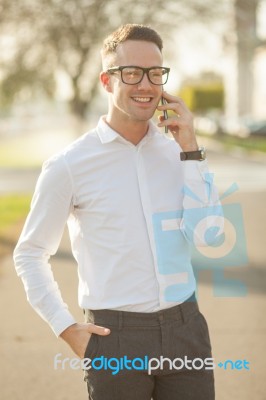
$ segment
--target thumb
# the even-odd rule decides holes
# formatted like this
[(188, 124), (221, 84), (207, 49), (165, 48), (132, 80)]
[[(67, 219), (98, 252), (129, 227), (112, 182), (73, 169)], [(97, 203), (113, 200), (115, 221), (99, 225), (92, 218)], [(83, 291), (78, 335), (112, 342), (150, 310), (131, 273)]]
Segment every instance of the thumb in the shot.
[(110, 334), (110, 329), (100, 326), (94, 324), (90, 324), (89, 322), (88, 327), (88, 332), (93, 333), (98, 335), (102, 335), (102, 336)]

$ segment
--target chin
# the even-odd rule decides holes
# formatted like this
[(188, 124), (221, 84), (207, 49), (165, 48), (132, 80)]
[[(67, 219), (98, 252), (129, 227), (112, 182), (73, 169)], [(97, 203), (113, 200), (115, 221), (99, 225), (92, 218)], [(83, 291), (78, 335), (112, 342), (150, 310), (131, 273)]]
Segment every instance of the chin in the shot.
[(153, 117), (154, 113), (155, 112), (149, 112), (151, 113), (146, 113), (146, 115), (140, 115), (136, 116), (136, 120), (137, 119), (140, 121), (148, 121)]

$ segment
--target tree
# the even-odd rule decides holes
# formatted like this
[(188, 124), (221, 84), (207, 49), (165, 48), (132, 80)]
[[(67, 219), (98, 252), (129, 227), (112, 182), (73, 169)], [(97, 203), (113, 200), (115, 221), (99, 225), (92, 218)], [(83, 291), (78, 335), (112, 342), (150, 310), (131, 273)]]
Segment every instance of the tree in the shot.
[(31, 96), (41, 91), (52, 97), (56, 88), (56, 75), (57, 71), (63, 71), (71, 83), (72, 89), (72, 96), (69, 102), (72, 112), (79, 117), (83, 118), (97, 90), (100, 65), (98, 53), (101, 42), (106, 35), (123, 23), (133, 22), (138, 23), (151, 24), (166, 37), (170, 35), (171, 30), (181, 24), (191, 22), (195, 18), (205, 21), (213, 18), (220, 11), (220, 15), (225, 12), (222, 4), (207, 0), (203, 4), (202, 0), (189, 0), (185, 2), (179, 0), (164, 2), (160, 0), (44, 0), (1, 0), (0, 7), (0, 37), (10, 41), (10, 47), (7, 56), (0, 58), (0, 72), (2, 76), (0, 84), (1, 95), (0, 100), (2, 104), (10, 105), (17, 98), (23, 96)]
[(259, 0), (235, 0), (234, 4), (235, 12), (236, 43), (237, 67), (237, 78), (238, 115), (241, 116), (246, 115), (251, 113), (252, 109), (253, 81), (252, 66), (256, 47), (260, 44), (256, 32), (256, 25), (257, 23), (256, 16)]

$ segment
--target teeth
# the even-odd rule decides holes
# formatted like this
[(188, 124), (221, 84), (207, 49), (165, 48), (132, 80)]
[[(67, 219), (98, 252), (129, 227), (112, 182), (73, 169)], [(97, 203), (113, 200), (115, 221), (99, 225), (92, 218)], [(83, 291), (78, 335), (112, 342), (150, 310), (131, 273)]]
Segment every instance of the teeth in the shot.
[(142, 103), (146, 102), (150, 102), (151, 98), (147, 97), (148, 98), (143, 98), (135, 97), (137, 98), (133, 98), (133, 100), (139, 102), (144, 102)]

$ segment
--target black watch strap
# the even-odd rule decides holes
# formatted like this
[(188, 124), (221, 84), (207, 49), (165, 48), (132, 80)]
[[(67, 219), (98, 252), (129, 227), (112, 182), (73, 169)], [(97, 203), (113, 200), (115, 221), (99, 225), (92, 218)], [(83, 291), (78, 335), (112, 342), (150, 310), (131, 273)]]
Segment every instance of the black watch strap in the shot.
[(199, 148), (198, 150), (189, 152), (181, 152), (180, 155), (180, 160), (182, 161), (191, 160), (202, 161), (206, 159), (206, 153), (204, 148)]

